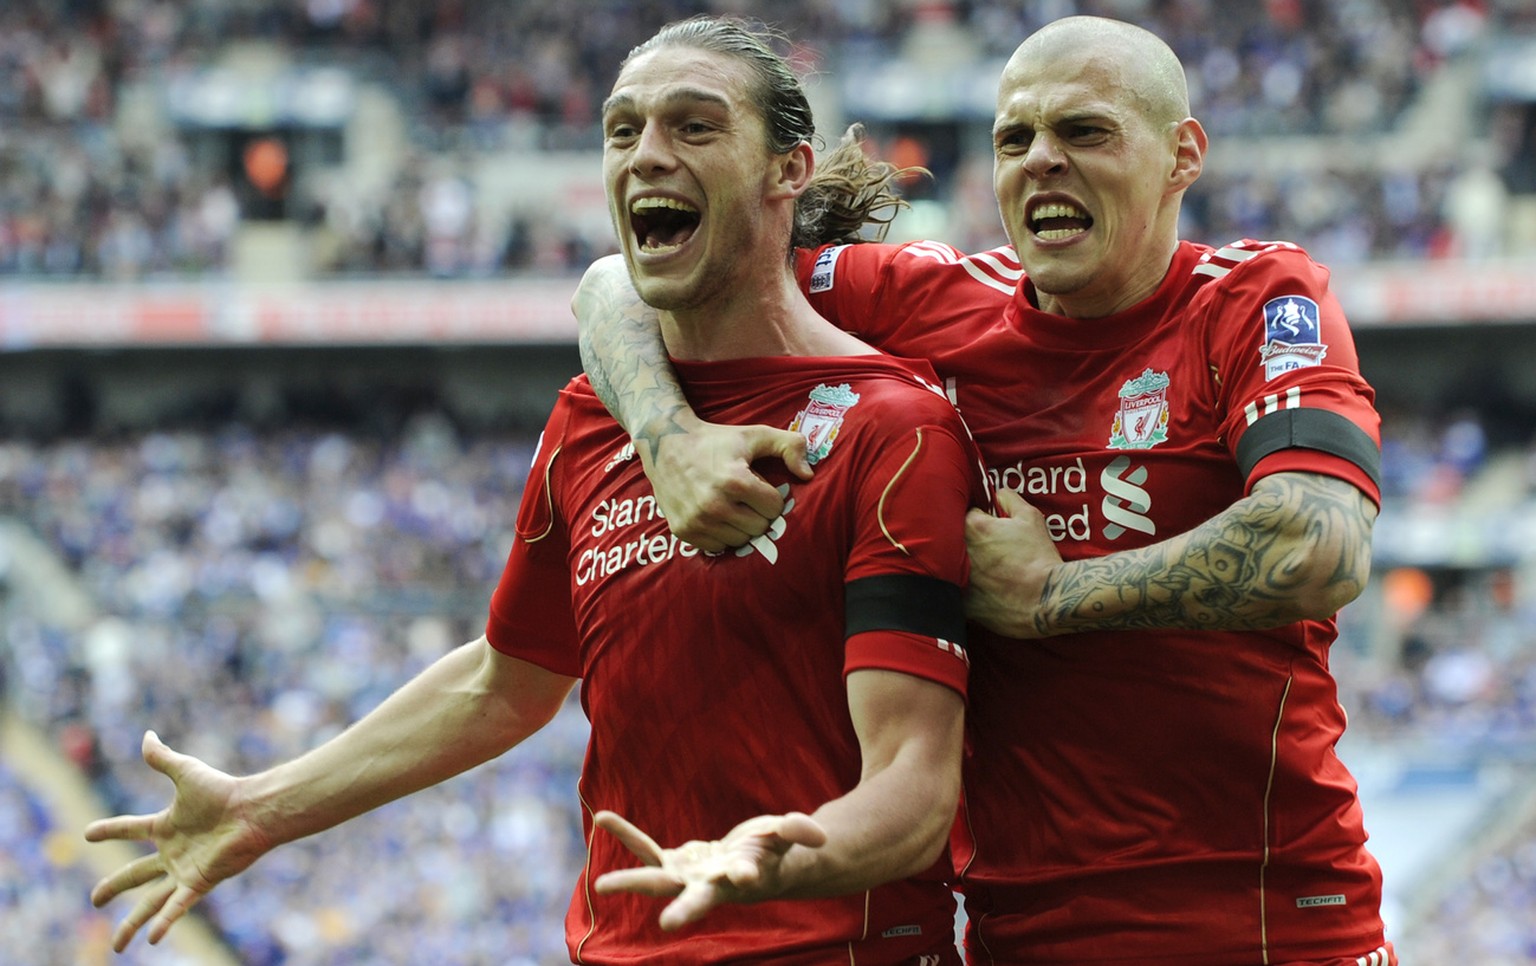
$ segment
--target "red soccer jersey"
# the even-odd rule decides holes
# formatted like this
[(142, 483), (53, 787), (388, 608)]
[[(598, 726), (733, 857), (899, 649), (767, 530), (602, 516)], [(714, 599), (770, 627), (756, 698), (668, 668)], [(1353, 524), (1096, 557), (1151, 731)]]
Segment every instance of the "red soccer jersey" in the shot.
[[(966, 789), (971, 854), (958, 856), (971, 924), (967, 948), (974, 962), (1235, 964), (1314, 959), (1372, 950), (1382, 943), (1379, 869), (1367, 850), (1355, 782), (1333, 751), (1346, 723), (1328, 667), (1333, 621), (1306, 621), (1262, 632), (1149, 631), (1084, 633), (1026, 643), (974, 637)], [(820, 312), (890, 352), (929, 358), (976, 436), (995, 486), (1013, 488), (1042, 511), (1063, 558), (1077, 559), (1145, 545), (1185, 532), (1229, 507), (1263, 474), (1294, 469), (1342, 477), (1378, 501), (1379, 426), (1345, 319), (1327, 284), (1327, 272), (1292, 244), (1243, 241), (1218, 251), (1184, 242), (1156, 294), (1120, 314), (1093, 320), (1039, 312), (1010, 248), (967, 257), (936, 243), (849, 246), (802, 254), (801, 276)]]
[(542, 438), (519, 514), (515, 544), (492, 604), (487, 636), (494, 647), (559, 673), (582, 677), (581, 700), (593, 727), (579, 789), (591, 852), (565, 922), (572, 959), (582, 963), (827, 962), (894, 963), (947, 946), (953, 958), (953, 906), (947, 855), (927, 874), (845, 898), (722, 907), (680, 934), (660, 931), (658, 900), (632, 895), (597, 896), (588, 885), (603, 872), (639, 864), (611, 835), (592, 835), (592, 812), (614, 809), (667, 845), (716, 837), (754, 815), (812, 810), (852, 789), (860, 779), (861, 755), (847, 705), (844, 674), (869, 667), (904, 672), (965, 692), (967, 674), (960, 595), (967, 567), (961, 525), (967, 507), (985, 502), (988, 492), (974, 444), (925, 363), (902, 364), (881, 355), (844, 358), (777, 358), (677, 365), (696, 408), (713, 421), (795, 427), (807, 436), (817, 471), (810, 482), (791, 482), (783, 466), (762, 471), (788, 491), (786, 511), (767, 533), (734, 553), (706, 556), (670, 534), (627, 436), (605, 411), (583, 376), (563, 390)]

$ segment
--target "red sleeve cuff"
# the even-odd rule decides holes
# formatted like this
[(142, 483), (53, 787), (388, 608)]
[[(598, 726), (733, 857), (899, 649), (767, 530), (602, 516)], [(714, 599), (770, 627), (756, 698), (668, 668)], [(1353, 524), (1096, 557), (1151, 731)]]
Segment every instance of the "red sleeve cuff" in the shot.
[(493, 607), (484, 632), (488, 643), (496, 650), (506, 655), (526, 661), (554, 673), (569, 677), (582, 677), (582, 672), (577, 651), (570, 643), (553, 637), (539, 638), (527, 633), (527, 628), (515, 626), (513, 622), (501, 618)]
[(1254, 484), (1263, 477), (1282, 472), (1304, 472), (1330, 476), (1350, 482), (1363, 492), (1379, 509), (1381, 504), (1379, 487), (1361, 467), (1346, 459), (1318, 451), (1298, 448), (1279, 451), (1261, 459), (1250, 473), (1245, 485), (1245, 495), (1251, 492)]
[(932, 681), (950, 688), (966, 697), (969, 662), (963, 647), (958, 643), (907, 632), (875, 630), (856, 633), (846, 640), (844, 675), (856, 670), (876, 669), (895, 671)]

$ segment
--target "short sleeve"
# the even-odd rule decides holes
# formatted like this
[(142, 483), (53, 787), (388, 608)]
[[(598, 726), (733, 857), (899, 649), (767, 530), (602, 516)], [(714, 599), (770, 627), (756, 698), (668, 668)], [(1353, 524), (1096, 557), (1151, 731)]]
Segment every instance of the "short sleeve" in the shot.
[(884, 297), (888, 289), (890, 261), (898, 249), (893, 246), (872, 243), (830, 245), (797, 251), (797, 274), (801, 287), (817, 312), (843, 329), (857, 332), (879, 345), (882, 326), (896, 327), (902, 320), (888, 309), (889, 304)]
[(1262, 476), (1285, 471), (1314, 472), (1346, 479), (1380, 504), (1380, 426), (1372, 389), (1361, 375), (1354, 340), (1342, 308), (1328, 286), (1328, 272), (1295, 246), (1277, 245), (1260, 252), (1227, 276), (1212, 309), (1212, 369), (1217, 380), (1223, 438), (1249, 488)]
[(562, 675), (580, 677), (582, 672), (572, 605), (568, 557), (569, 539), (556, 507), (554, 480), (569, 414), (568, 397), (562, 393), (541, 437), (519, 508), (513, 545), (503, 572), (491, 600), (485, 637), (495, 649)]
[(846, 572), (848, 635), (845, 672), (863, 668), (901, 670), (945, 684), (963, 693), (968, 664), (962, 591), (969, 577), (964, 540), (964, 516), (970, 507), (990, 505), (983, 471), (966, 430), (944, 400), (937, 400), (954, 419), (936, 419), (887, 434), (873, 457), (862, 470), (856, 496), (854, 544)]
[(855, 670), (881, 669), (908, 674), (946, 686), (965, 697), (967, 693), (969, 661), (963, 644), (948, 639), (897, 631), (868, 631), (851, 636), (846, 643), (845, 674)]

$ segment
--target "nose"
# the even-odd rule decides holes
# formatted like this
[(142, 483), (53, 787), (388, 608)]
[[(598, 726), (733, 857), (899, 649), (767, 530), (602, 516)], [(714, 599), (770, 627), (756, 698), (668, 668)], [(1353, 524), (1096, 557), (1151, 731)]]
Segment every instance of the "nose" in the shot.
[(631, 172), (639, 176), (643, 176), (670, 168), (675, 160), (664, 125), (651, 123), (643, 127), (637, 140), (630, 162)]
[(1060, 143), (1053, 133), (1048, 131), (1038, 132), (1032, 139), (1023, 160), (1024, 169), (1034, 178), (1063, 173), (1067, 168), (1067, 159)]

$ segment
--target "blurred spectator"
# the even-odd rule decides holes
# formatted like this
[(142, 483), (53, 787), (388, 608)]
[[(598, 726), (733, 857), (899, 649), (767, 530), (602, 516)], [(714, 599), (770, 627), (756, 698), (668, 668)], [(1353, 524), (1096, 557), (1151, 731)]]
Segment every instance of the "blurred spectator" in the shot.
[[(87, 897), (95, 879), (82, 860), (82, 847), (77, 830), (58, 827), (45, 804), (28, 792), (6, 761), (0, 760), (0, 948), (6, 949), (8, 962), (46, 964), (102, 963), (111, 959), (110, 937), (114, 922), (110, 915), (93, 909)], [(166, 961), (165, 953), (142, 945), (115, 961), (122, 966), (135, 966)]]
[[(163, 780), (138, 765), (139, 735), (150, 726), (175, 744), (232, 770), (249, 772), (298, 753), (364, 713), (432, 658), (480, 631), (488, 594), (504, 561), (533, 438), (465, 431), (429, 407), (378, 432), (325, 424), (275, 431), (232, 425), (200, 430), (170, 428), (93, 441), (0, 441), (0, 514), (25, 520), (61, 554), (101, 612), (83, 632), (68, 632), (21, 610), (2, 611), (13, 707), (42, 728), (91, 777), (112, 811), (153, 811), (168, 799)], [(534, 743), (450, 784), (275, 854), (210, 898), (206, 913), (248, 963), (561, 961), (560, 921), (583, 852), (574, 790), (587, 729), (574, 703)], [(1362, 738), (1517, 760), (1536, 745), (1536, 596), (1513, 568), (1423, 571), (1385, 560), (1378, 567), (1382, 622), (1354, 606), (1344, 612), (1334, 659), (1352, 733)], [(1394, 507), (1421, 514), (1467, 490), (1496, 459), (1479, 414), (1467, 410), (1440, 420), (1394, 412), (1385, 422), (1383, 498)], [(65, 936), (79, 922), (96, 922), (72, 949), (100, 940), (104, 917), (80, 918), (89, 876), (68, 855), (51, 905), (0, 905), (0, 931), (41, 928)], [(17, 822), (17, 787), (0, 773), (0, 847), (36, 834), (37, 817)], [(1444, 929), (1461, 936), (1455, 911), (1471, 901), (1501, 914), (1504, 898), (1484, 893), (1481, 879), (1451, 894)], [(1461, 939), (1492, 958), (1518, 931)], [(37, 850), (0, 848), (0, 864), (33, 861)], [(1536, 506), (1536, 471), (1517, 498)]]
[[(37, 617), (12, 612), (5, 624), (16, 706), (90, 774), (113, 811), (153, 811), (167, 802), (168, 788), (135, 764), (145, 727), (232, 770), (249, 772), (301, 751), (359, 717), (443, 651), (480, 633), (489, 593), (503, 565), (534, 440), (515, 436), (464, 438), (447, 419), (428, 411), (386, 439), (326, 430), (256, 432), (235, 425), (213, 432), (161, 431), (103, 444), (0, 442), (0, 513), (28, 520), (70, 563), (104, 615), (80, 635), (65, 632)], [(381, 810), (350, 829), (298, 843), (252, 870), (250, 880), (210, 899), (206, 913), (248, 963), (392, 962), (531, 963), (564, 959), (563, 911), (584, 852), (574, 791), (587, 732), (575, 703), (531, 743), (448, 785)], [(0, 907), (0, 931), (73, 929), (90, 883), (82, 869), (57, 888), (69, 901)], [(15, 786), (0, 781), (0, 842), (8, 843), (2, 805)]]
[(1467, 151), (1466, 160), (1446, 186), (1441, 214), (1449, 237), (1450, 253), (1454, 257), (1476, 261), (1500, 255), (1504, 252), (1505, 215), (1510, 193), (1489, 151), (1475, 147)]
[[(296, 63), (341, 64), (360, 80), (391, 92), (412, 119), (413, 150), (432, 159), (479, 151), (597, 148), (596, 117), (614, 69), (632, 42), (669, 18), (748, 7), (725, 0), (607, 0), (589, 16), (574, 16), (562, 0), (493, 4), (415, 0), (265, 0), (237, 5), (186, 5), (165, 0), (17, 0), (0, 11), (0, 274), (126, 278), (225, 271), (236, 224), (217, 165), (190, 147), (193, 132), (144, 128), (144, 95), (176, 72), (212, 64), (227, 44), (261, 41)], [(1338, 4), (1299, 0), (1221, 6), (1207, 0), (1159, 3), (1112, 0), (989, 0), (911, 5), (795, 0), (775, 6), (772, 19), (794, 37), (798, 59), (835, 73), (844, 51), (880, 61), (900, 55), (912, 37), (943, 22), (985, 57), (1006, 56), (1018, 40), (1047, 20), (1074, 12), (1137, 20), (1167, 38), (1188, 65), (1196, 115), (1223, 137), (1366, 133), (1388, 129), (1401, 115), (1432, 70), (1473, 48), (1495, 18), (1517, 14), (1459, 0), (1359, 0)], [(1278, 179), (1256, 172), (1211, 172), (1191, 235), (1214, 241), (1246, 237), (1295, 239), (1329, 262), (1483, 252), (1488, 236), (1448, 222), (1466, 208), (1444, 205), (1448, 170), (1328, 172), (1306, 165)], [(551, 226), (561, 242), (552, 249), (520, 244), (517, 221), (469, 223), (455, 212), (466, 204), (411, 164), (386, 191), (342, 200), (317, 181), (293, 187), (306, 195), (286, 209), (303, 220), (321, 211), (336, 237), (318, 246), (314, 272), (418, 272), (447, 275), (526, 270), (576, 272), (611, 244), (566, 224)], [(994, 236), (994, 219), (970, 206), (963, 184), (920, 185), (958, 208), (952, 240)], [(1493, 184), (1459, 177), (1456, 190), (1484, 191)]]
[(1426, 963), (1468, 962), (1484, 966), (1525, 966), (1536, 961), (1536, 870), (1536, 821), (1528, 821), (1507, 841), (1475, 863), (1471, 876), (1453, 883), (1448, 895), (1431, 909), (1415, 929), (1416, 942), (1414, 951), (1416, 960)]

